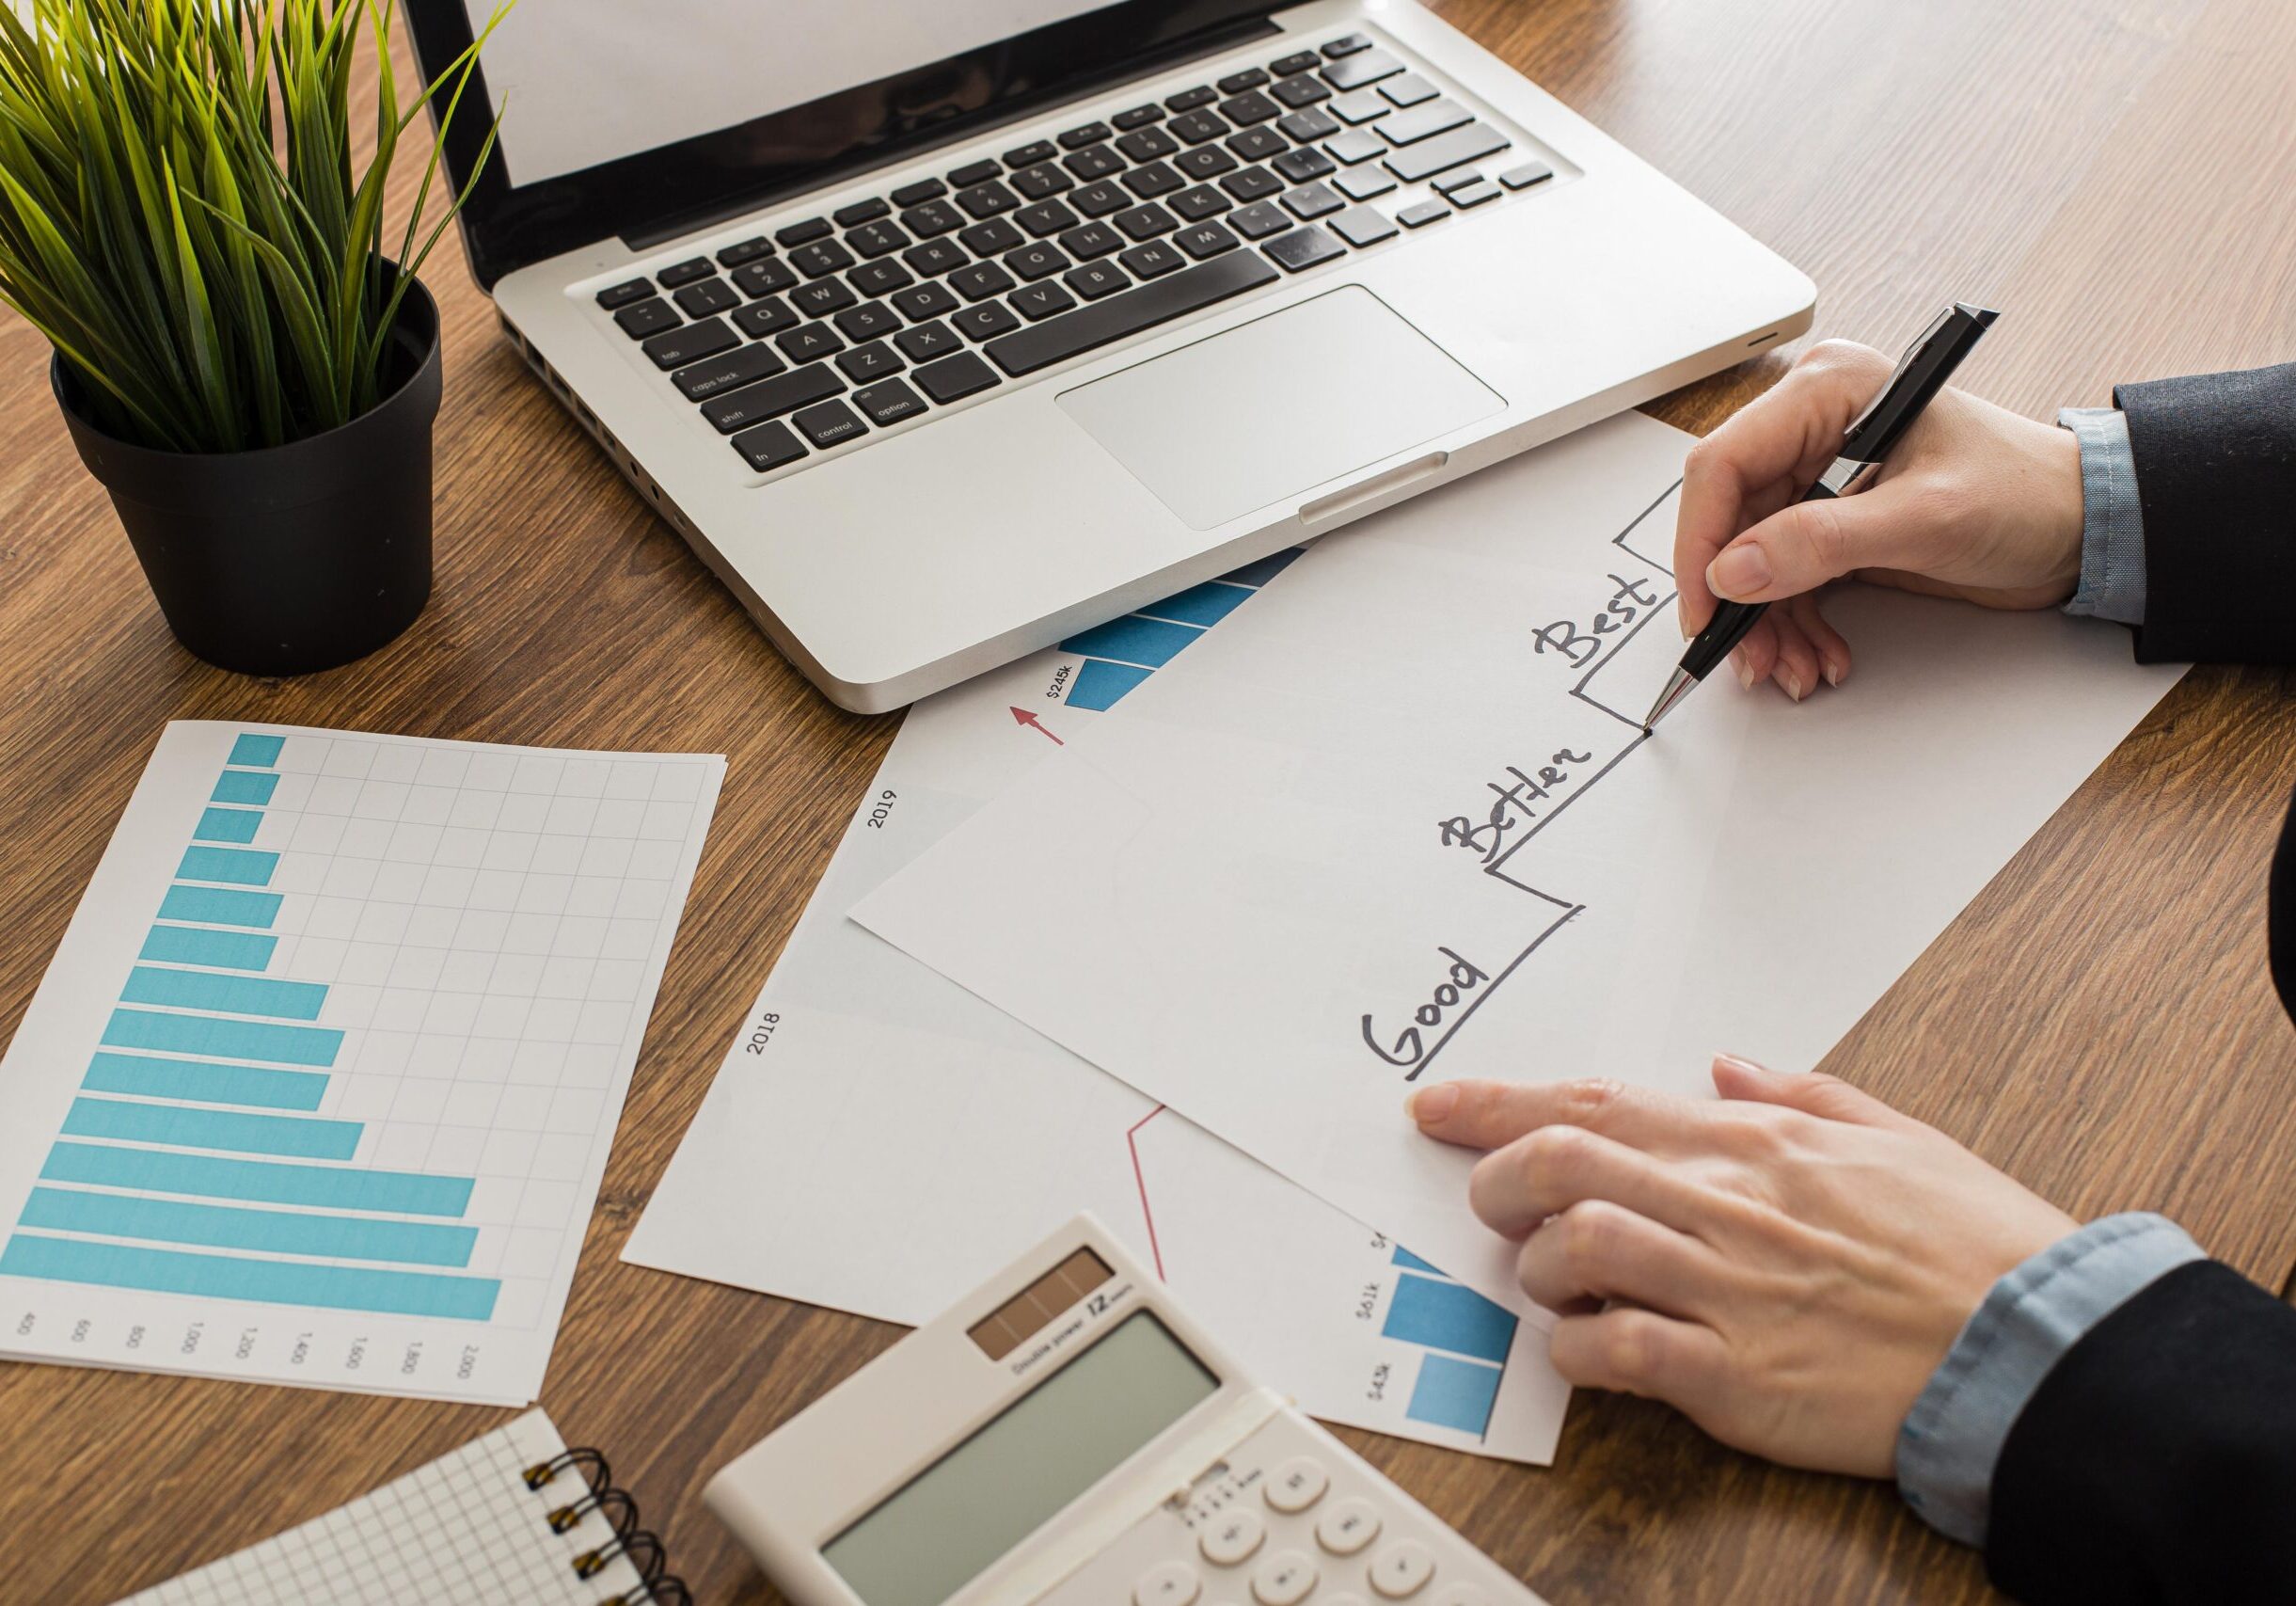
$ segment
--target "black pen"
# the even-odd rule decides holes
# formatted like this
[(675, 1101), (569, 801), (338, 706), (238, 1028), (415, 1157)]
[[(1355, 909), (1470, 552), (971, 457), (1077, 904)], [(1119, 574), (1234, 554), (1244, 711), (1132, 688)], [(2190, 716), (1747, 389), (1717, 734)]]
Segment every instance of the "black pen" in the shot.
[[(1956, 303), (1937, 318), (1908, 347), (1877, 396), (1847, 429), (1839, 455), (1798, 501), (1845, 496), (1883, 461), (1997, 317), (1996, 310)], [(1724, 660), (1766, 612), (1768, 604), (1720, 600), (1714, 616), (1686, 648), (1680, 663), (1642, 723), (1646, 733)]]

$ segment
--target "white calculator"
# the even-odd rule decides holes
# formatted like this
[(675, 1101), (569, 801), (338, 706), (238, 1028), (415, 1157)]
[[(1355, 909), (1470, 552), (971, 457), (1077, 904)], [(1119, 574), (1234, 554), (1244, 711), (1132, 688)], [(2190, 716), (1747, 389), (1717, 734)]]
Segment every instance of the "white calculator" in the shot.
[(1253, 1380), (1090, 1216), (1081, 1216), (937, 1320), (910, 1335), (719, 1472), (704, 1500), (758, 1558), (767, 1575), (796, 1606), (1523, 1606), (1539, 1598), (1274, 1391)]

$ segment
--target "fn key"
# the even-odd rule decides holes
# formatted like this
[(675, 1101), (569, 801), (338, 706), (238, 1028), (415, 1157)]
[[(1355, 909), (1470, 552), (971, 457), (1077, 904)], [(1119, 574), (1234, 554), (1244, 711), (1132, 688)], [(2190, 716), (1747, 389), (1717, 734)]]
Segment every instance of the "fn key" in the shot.
[(786, 424), (777, 421), (766, 423), (734, 436), (731, 442), (755, 471), (768, 472), (805, 456), (806, 449)]

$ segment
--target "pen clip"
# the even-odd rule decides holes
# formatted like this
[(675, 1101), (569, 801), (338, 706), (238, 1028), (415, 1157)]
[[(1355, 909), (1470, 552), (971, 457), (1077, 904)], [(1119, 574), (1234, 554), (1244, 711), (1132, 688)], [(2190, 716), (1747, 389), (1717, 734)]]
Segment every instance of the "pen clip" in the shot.
[(1948, 307), (1913, 339), (1904, 350), (1893, 370), (1864, 409), (1846, 427), (1844, 432), (1845, 443), (1856, 438), (1862, 428), (1890, 397), (1924, 349), (1959, 311), (1958, 307)]

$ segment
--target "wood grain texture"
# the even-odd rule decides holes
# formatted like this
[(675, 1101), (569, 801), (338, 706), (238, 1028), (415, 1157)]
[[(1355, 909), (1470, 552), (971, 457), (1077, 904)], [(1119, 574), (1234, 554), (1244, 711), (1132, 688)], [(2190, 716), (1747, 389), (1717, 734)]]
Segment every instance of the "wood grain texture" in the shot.
[[(895, 728), (834, 711), (776, 657), (677, 538), (642, 508), (500, 342), (459, 261), (442, 254), (429, 273), (445, 312), (449, 383), (438, 426), (437, 599), (406, 638), (359, 664), (294, 682), (240, 679), (193, 661), (167, 635), (102, 494), (79, 468), (45, 390), (43, 343), (15, 322), (0, 326), (0, 412), (13, 453), (0, 491), (0, 829), (24, 849), (0, 867), (0, 1030), (13, 1031), (163, 722), (177, 717), (246, 718), (501, 741), (726, 752), (729, 779), (632, 1089), (543, 1398), (571, 1439), (604, 1443), (705, 1601), (773, 1598), (697, 1498), (709, 1472), (897, 1337), (896, 1328), (624, 1265), (615, 1257)], [(1944, 294), (1992, 300), (2008, 313), (1964, 374), (1971, 389), (2032, 413), (2103, 400), (2113, 380), (2268, 362), (2296, 355), (2296, 9), (2282, 0), (1936, 0), (1917, 8), (1880, 0), (1449, 0), (1444, 14), (1812, 274), (1821, 288), (1818, 330), (1895, 346)], [(2070, 1209), (2165, 1208), (2241, 1270), (2279, 1287), (2296, 1257), (2296, 1042), (2263, 979), (2263, 865), (2296, 770), (2296, 676), (2199, 671), (2169, 697), (1827, 1059), (1827, 1067), (1940, 1124)], [(497, 1410), (45, 1367), (0, 1366), (0, 1596), (54, 1602), (108, 1599), (317, 1514), (503, 1420)], [(1350, 1440), (1553, 1599), (1962, 1601), (1988, 1597), (1976, 1558), (1930, 1535), (1883, 1487), (1781, 1471), (1718, 1449), (1668, 1412), (1637, 1401), (1580, 1398), (1552, 1471), (1508, 1468), (1355, 1433)], [(1650, 411), (1702, 433), (1777, 377), (1782, 352), (1667, 397)]]

